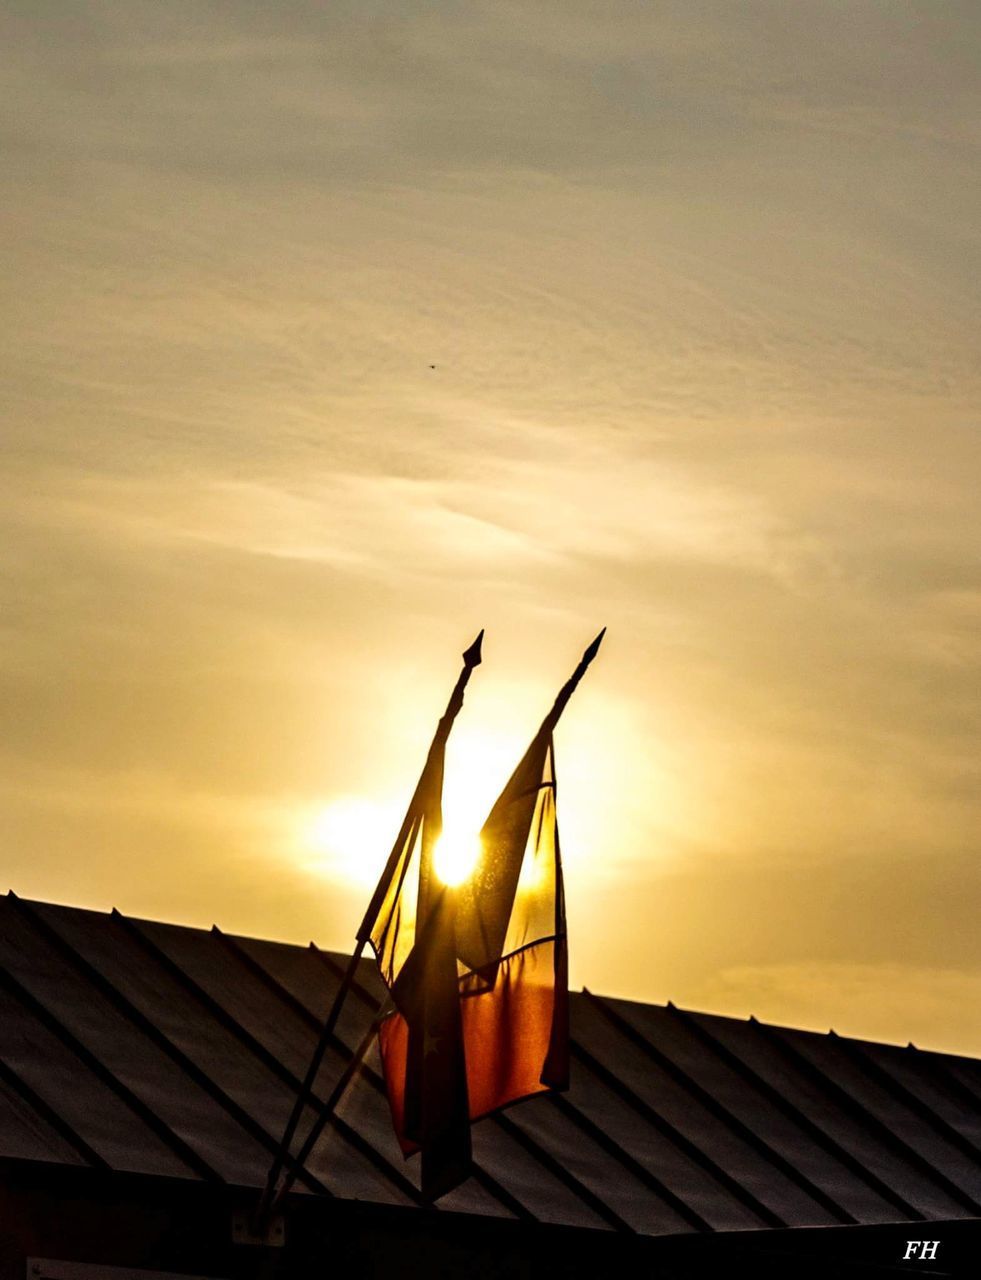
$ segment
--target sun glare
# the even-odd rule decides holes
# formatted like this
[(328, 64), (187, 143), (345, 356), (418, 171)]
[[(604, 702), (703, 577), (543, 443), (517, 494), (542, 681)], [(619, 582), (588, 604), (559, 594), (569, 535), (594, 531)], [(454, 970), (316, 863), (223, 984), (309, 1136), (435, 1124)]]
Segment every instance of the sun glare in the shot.
[(437, 877), (447, 886), (457, 886), (467, 879), (474, 869), (480, 856), (480, 844), (478, 836), (458, 831), (444, 831), (435, 846), (433, 857), (433, 868)]
[[(441, 883), (457, 886), (473, 873), (482, 851), (478, 831), (525, 744), (522, 737), (461, 727), (451, 742), (447, 757), (442, 800), (443, 832), (434, 850), (434, 870)], [(309, 871), (325, 878), (370, 890), (377, 882), (404, 815), (405, 796), (388, 796), (383, 799), (348, 794), (305, 814), (295, 829), (299, 855)], [(537, 883), (537, 869), (531, 866), (522, 877), (523, 890)]]
[(362, 797), (344, 797), (315, 812), (307, 821), (302, 834), (303, 849), (316, 856), (311, 868), (330, 878), (337, 877), (357, 886), (372, 887), (377, 881), (398, 826), (398, 814), (393, 808)]

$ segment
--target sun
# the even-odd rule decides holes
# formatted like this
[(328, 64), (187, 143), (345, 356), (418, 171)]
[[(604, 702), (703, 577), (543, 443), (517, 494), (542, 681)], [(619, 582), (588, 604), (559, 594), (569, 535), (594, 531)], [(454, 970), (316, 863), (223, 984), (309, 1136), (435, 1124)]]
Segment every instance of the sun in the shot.
[(475, 868), (480, 858), (481, 847), (478, 835), (451, 828), (442, 833), (435, 846), (433, 853), (433, 869), (438, 879), (448, 886), (453, 887), (460, 885), (468, 878)]
[[(442, 883), (453, 886), (463, 883), (473, 872), (481, 856), (479, 830), (521, 750), (521, 740), (515, 736), (471, 728), (457, 733), (448, 748), (442, 798), (443, 832), (433, 851), (435, 874)], [(301, 814), (293, 829), (296, 852), (307, 870), (326, 879), (369, 890), (377, 883), (402, 822), (406, 797), (389, 792), (381, 796), (345, 794)]]
[(448, 747), (442, 799), (443, 830), (434, 850), (433, 870), (441, 882), (450, 886), (460, 885), (475, 871), (482, 854), (479, 832), (491, 806), (507, 778), (521, 744), (506, 735), (461, 726)]

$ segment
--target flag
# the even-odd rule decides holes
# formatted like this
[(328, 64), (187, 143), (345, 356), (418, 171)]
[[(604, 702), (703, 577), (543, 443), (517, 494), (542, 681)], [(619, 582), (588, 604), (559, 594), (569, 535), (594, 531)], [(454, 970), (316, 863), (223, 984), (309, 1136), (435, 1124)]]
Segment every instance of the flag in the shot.
[(423, 1194), (433, 1200), (468, 1177), (471, 1154), (465, 1068), (460, 1021), (458, 975), (454, 941), (452, 892), (438, 880), (433, 867), (434, 850), (442, 830), (442, 789), (446, 742), (472, 668), (481, 662), (481, 634), (463, 656), (464, 666), (429, 751), (427, 759), (387, 865), (357, 936), (373, 948), (382, 978), (391, 993), (396, 1012), (380, 1023), (379, 1042), (395, 1129), (406, 1156), (421, 1149)]
[(457, 892), (455, 920), (457, 955), (461, 973), (461, 1006), (471, 1121), (543, 1090), (566, 1090), (569, 1081), (568, 958), (563, 875), (557, 818), (554, 729), (571, 696), (599, 649), (605, 627), (584, 653), (572, 677), (563, 686), (533, 740), (492, 809), (481, 832), (481, 855), (476, 869)]
[(461, 1006), (471, 1122), (540, 1090), (568, 1088), (567, 930), (556, 806), (554, 746), (550, 728), (542, 727), (492, 809), (481, 833), (481, 859), (471, 876), (458, 890), (455, 921), (457, 953), (461, 969)]
[(469, 877), (456, 888), (440, 883), (433, 869), (433, 851), (438, 834), (443, 754), (434, 762), (432, 753), (393, 856), (399, 867), (367, 932), (395, 1005), (395, 1012), (380, 1024), (379, 1041), (394, 1127), (405, 1155), (422, 1151), (422, 1191), (427, 1200), (437, 1198), (464, 1180), (471, 1166), (470, 1124), (483, 1116), (540, 1091), (568, 1087), (568, 993), (565, 909), (556, 809), (553, 730), (566, 703), (598, 649), (603, 632), (587, 650), (489, 814), (480, 835), (480, 857)]

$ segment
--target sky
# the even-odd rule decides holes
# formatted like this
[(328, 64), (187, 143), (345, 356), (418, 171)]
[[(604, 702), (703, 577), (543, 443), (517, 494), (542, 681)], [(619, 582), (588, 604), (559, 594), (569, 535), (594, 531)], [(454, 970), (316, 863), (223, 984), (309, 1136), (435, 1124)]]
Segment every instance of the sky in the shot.
[(981, 1055), (980, 521), (981, 9), (967, 3), (599, 3), (189, 2), (13, 0), (0, 18), (2, 279), (0, 518), (0, 821), (6, 885), (23, 896), (348, 950), (469, 642), (486, 627), (485, 649), (449, 746), (447, 815), (475, 830), (588, 641), (606, 625), (604, 646), (556, 732), (558, 808), (566, 868), (572, 983), (601, 993)]

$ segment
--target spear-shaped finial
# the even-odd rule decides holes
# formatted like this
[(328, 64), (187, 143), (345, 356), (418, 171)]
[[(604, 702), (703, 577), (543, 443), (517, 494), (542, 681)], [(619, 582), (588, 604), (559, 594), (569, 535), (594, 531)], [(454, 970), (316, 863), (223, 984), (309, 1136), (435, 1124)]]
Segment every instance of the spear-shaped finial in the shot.
[(484, 635), (484, 629), (481, 630), (472, 644), (462, 655), (464, 663), (467, 668), (471, 668), (481, 663), (482, 659), (481, 648)]
[(545, 720), (544, 724), (554, 728), (568, 701), (590, 664), (596, 656), (606, 631), (605, 626), (583, 653), (582, 657), (571, 677), (562, 688), (556, 698), (552, 708)]
[(475, 640), (462, 656), (464, 664), (437, 730), (436, 741), (445, 741), (454, 720), (463, 704), (464, 692), (473, 669), (482, 662), (481, 649), (484, 633), (482, 629)]
[(584, 652), (582, 660), (582, 666), (588, 666), (596, 656), (606, 632), (605, 625), (593, 641)]

